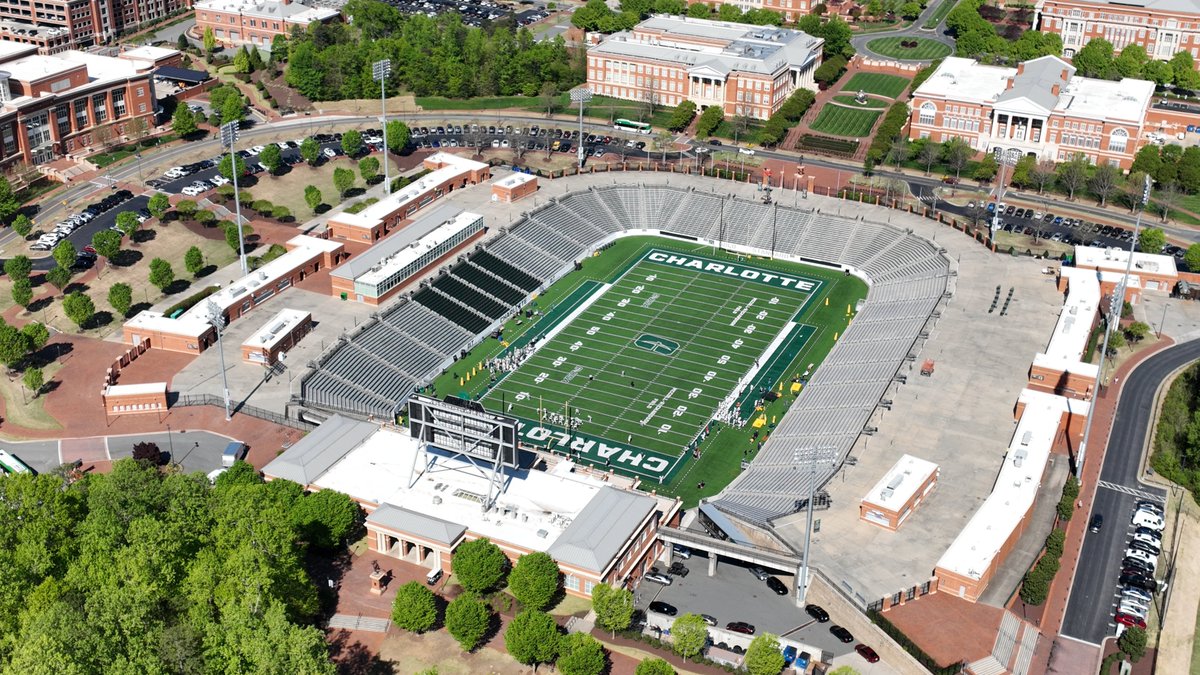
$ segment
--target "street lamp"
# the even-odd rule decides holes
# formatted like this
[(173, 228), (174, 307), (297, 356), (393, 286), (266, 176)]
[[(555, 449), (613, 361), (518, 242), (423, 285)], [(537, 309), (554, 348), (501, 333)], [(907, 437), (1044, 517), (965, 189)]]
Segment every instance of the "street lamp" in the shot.
[(225, 420), (229, 421), (232, 415), (232, 411), (226, 370), (224, 358), (222, 337), (224, 325), (224, 317), (219, 307), (211, 300), (207, 300), (207, 320), (215, 329), (217, 336), (217, 347), (220, 360), (220, 364), (223, 386), (223, 394), (225, 414)]
[(240, 267), (243, 275), (248, 273), (248, 269), (244, 246), (243, 225), (240, 209), (240, 199), (238, 183), (237, 158), (234, 149), (235, 144), (238, 139), (238, 120), (233, 120), (219, 127), (222, 145), (229, 151), (231, 162), (231, 173), (234, 190), (236, 223), (238, 230)]
[(373, 63), (372, 70), (373, 78), (380, 82), (381, 92), (381, 127), (384, 140), (383, 160), (385, 176), (384, 187), (385, 195), (390, 193), (389, 156), (387, 133), (386, 104), (386, 81), (391, 72), (391, 64), (390, 59), (383, 59)]
[(579, 139), (577, 151), (578, 163), (578, 167), (582, 168), (585, 160), (586, 154), (583, 129), (583, 116), (585, 104), (591, 100), (593, 93), (589, 88), (580, 86), (569, 91), (570, 102), (579, 104)]
[(1020, 151), (1015, 149), (1004, 150), (998, 148), (995, 154), (999, 165), (998, 179), (995, 202), (996, 206), (992, 219), (990, 236), (993, 246), (995, 246), (996, 236), (999, 229), (1000, 203), (1002, 201), (1005, 189), (1004, 170), (1005, 167), (1013, 167), (1019, 161), (1020, 155)]

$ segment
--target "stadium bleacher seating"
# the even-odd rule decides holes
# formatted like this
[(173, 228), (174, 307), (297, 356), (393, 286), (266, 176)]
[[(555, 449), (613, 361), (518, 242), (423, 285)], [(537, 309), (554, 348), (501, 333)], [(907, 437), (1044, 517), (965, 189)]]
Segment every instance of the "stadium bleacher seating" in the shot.
[(871, 281), (867, 300), (780, 422), (753, 462), (712, 503), (729, 514), (757, 524), (794, 511), (814, 480), (818, 487), (836, 473), (947, 292), (952, 275), (950, 262), (932, 243), (889, 225), (743, 200), (672, 186), (602, 186), (563, 196), (536, 209), (451, 272), (396, 305), (325, 355), (301, 383), (303, 402), (356, 414), (387, 414), (400, 407), (415, 387), (423, 385), (482, 337), (481, 332), (514, 310), (525, 297), (569, 272), (574, 261), (594, 250), (604, 238), (623, 231), (648, 228), (754, 249), (861, 271)]

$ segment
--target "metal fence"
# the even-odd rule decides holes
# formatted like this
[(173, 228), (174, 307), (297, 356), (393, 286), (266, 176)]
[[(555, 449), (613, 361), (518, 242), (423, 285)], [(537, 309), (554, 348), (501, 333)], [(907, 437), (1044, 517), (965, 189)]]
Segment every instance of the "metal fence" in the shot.
[[(279, 413), (243, 403), (234, 405), (232, 412), (244, 414), (266, 421), (304, 431), (310, 431), (318, 425), (297, 419), (293, 419)], [(171, 406), (213, 406), (224, 409), (224, 401), (221, 397), (210, 394), (192, 394), (188, 395), (176, 394), (175, 399), (171, 402)]]

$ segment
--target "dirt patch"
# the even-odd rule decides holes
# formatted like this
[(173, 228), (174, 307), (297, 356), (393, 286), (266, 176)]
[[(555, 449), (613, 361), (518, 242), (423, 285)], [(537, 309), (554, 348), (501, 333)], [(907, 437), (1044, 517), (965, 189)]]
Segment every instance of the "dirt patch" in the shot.
[[(333, 184), (333, 173), (335, 168), (347, 168), (355, 173), (355, 187), (348, 193), (352, 196), (360, 193), (367, 187), (358, 170), (358, 161), (339, 156), (331, 161), (326, 161), (315, 167), (311, 167), (303, 163), (292, 166), (287, 174), (275, 177), (259, 174), (255, 186), (248, 188), (255, 199), (264, 199), (289, 208), (298, 222), (303, 222), (313, 218), (313, 213), (304, 200), (305, 186), (312, 185), (321, 191), (323, 203), (335, 208), (342, 202)], [(393, 179), (400, 173), (400, 167), (393, 157), (391, 161), (391, 175)], [(376, 154), (377, 159), (383, 160), (382, 155)], [(381, 165), (379, 173), (382, 177), (383, 170)]]
[(1179, 567), (1174, 575), (1169, 604), (1158, 642), (1158, 671), (1165, 673), (1179, 673), (1196, 672), (1192, 669), (1197, 617), (1196, 607), (1200, 606), (1200, 526), (1200, 509), (1190, 497), (1184, 496), (1179, 514), (1180, 528), (1176, 545), (1176, 557)]
[(470, 675), (478, 673), (510, 674), (515, 675), (532, 672), (530, 668), (518, 663), (507, 654), (488, 645), (470, 653), (464, 653), (456, 641), (444, 630), (418, 635), (393, 629), (385, 638), (379, 651), (380, 658), (392, 662), (397, 673), (416, 673), (435, 666), (439, 675)]

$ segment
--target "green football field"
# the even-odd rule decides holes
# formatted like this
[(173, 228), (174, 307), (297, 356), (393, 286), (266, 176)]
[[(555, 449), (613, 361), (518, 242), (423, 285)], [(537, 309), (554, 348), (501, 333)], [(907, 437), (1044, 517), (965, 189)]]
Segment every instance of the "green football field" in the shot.
[(771, 381), (755, 376), (770, 374), (773, 364), (789, 361), (812, 333), (812, 328), (791, 321), (825, 282), (755, 267), (750, 260), (742, 263), (652, 249), (607, 289), (603, 284), (584, 285), (566, 302), (573, 316), (568, 323), (551, 320), (544, 338), (541, 327), (512, 348), (523, 348), (532, 340), (537, 349), (483, 398), (484, 407), (521, 418), (523, 440), (650, 477), (667, 475), (715, 416), (748, 399), (751, 403)]

